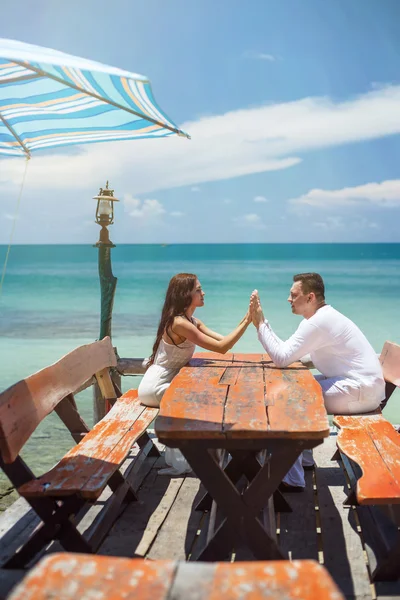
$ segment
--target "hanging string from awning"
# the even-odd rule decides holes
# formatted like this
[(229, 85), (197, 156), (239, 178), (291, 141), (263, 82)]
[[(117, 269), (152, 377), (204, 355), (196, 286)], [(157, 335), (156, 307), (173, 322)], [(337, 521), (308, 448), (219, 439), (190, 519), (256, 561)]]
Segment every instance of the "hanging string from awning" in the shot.
[(0, 282), (0, 299), (1, 299), (3, 287), (3, 284), (6, 272), (9, 256), (12, 244), (17, 222), (19, 215), (21, 200), (22, 196), (27, 173), (28, 164), (31, 157), (26, 156), (24, 171), (18, 196), (17, 201), (16, 209), (12, 225), (9, 243), (7, 249), (3, 266), (1, 279)]

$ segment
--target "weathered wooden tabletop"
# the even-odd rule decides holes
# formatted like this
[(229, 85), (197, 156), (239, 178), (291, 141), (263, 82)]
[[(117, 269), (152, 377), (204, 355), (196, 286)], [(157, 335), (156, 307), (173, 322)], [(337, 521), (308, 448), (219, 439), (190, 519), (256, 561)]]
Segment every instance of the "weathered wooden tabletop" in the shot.
[(156, 431), (160, 440), (167, 444), (173, 440), (211, 440), (215, 441), (227, 439), (237, 440), (285, 438), (294, 439), (320, 439), (329, 436), (329, 425), (320, 386), (315, 380), (309, 370), (298, 362), (285, 369), (277, 368), (267, 354), (234, 354), (198, 353), (177, 375), (164, 395), (156, 423)]

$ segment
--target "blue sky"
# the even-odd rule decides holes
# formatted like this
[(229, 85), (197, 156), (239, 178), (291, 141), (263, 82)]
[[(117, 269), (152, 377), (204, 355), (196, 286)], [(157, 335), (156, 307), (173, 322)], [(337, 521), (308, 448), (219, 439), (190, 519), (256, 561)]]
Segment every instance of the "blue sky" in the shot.
[[(400, 242), (400, 2), (396, 0), (246, 0), (216, 0), (76, 1), (62, 3), (46, 0), (2, 1), (0, 36), (57, 49), (149, 76), (156, 99), (165, 112), (193, 136), (191, 141), (173, 138), (94, 145), (45, 155), (37, 153), (30, 162), (14, 237), (14, 243), (91, 243), (97, 239), (98, 229), (93, 222), (95, 202), (91, 199), (108, 178), (120, 202), (110, 236), (115, 243), (238, 242)], [(0, 200), (0, 244), (9, 242), (24, 159), (0, 159), (0, 180), (3, 196)]]

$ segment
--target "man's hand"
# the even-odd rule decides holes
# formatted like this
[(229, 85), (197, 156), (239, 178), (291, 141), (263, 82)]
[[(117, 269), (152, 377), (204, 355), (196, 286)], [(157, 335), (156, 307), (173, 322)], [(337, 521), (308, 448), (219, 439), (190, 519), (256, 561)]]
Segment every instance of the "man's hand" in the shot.
[(259, 296), (257, 290), (254, 290), (251, 295), (250, 300), (250, 312), (254, 326), (258, 329), (260, 325), (264, 322), (264, 317), (262, 308)]

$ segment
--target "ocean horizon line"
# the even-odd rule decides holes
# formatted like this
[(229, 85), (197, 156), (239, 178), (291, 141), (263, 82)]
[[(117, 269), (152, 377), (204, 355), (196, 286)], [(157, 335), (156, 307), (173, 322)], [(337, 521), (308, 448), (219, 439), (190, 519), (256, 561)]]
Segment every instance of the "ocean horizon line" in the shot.
[[(261, 246), (340, 246), (400, 246), (400, 242), (377, 242), (372, 242), (160, 242), (138, 243), (118, 243), (113, 247), (130, 246), (162, 246), (166, 247), (171, 246)], [(52, 246), (67, 247), (74, 246), (95, 247), (95, 244), (82, 242), (78, 243), (56, 243), (50, 242), (48, 243), (13, 243), (10, 247)], [(5, 243), (0, 243), (0, 248), (8, 248), (9, 244)]]

